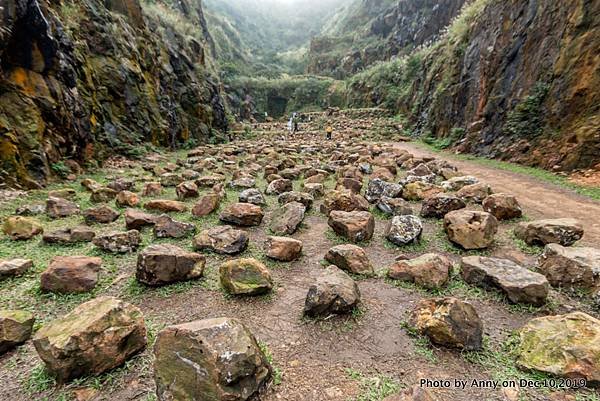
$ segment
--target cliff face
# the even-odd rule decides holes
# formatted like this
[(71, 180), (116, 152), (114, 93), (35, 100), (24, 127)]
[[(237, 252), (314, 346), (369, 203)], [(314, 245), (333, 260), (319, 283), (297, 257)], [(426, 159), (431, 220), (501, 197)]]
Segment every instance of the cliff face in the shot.
[(406, 115), (418, 134), (456, 147), (462, 151), (548, 168), (568, 170), (592, 166), (600, 161), (600, 18), (600, 2), (593, 0), (577, 0), (566, 2), (543, 0), (476, 0), (468, 5), (442, 38), (431, 46), (414, 52), (408, 56), (354, 77), (350, 82), (347, 94), (352, 105), (384, 104)]
[(66, 158), (85, 163), (118, 152), (136, 156), (147, 143), (170, 146), (189, 141), (205, 141), (214, 139), (218, 131), (226, 131), (227, 123), (219, 84), (211, 65), (211, 42), (200, 4), (194, 7), (186, 0), (181, 0), (170, 6), (157, 2), (140, 4), (137, 0), (7, 0), (0, 14), (0, 178), (10, 183), (18, 182), (27, 187), (43, 185), (52, 173), (52, 167)]
[(310, 47), (308, 73), (344, 78), (356, 73), (379, 61), (389, 60), (394, 56), (406, 54), (420, 46), (437, 39), (442, 32), (460, 12), (467, 0), (404, 0), (393, 2), (382, 0), (362, 0), (354, 2), (353, 6), (340, 11), (329, 30), (323, 35), (313, 39)]

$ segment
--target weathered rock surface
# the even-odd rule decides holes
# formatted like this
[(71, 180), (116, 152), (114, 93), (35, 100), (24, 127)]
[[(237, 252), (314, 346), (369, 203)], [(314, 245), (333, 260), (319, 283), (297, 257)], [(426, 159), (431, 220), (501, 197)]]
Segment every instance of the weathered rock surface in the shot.
[(220, 281), (224, 289), (229, 293), (235, 295), (260, 295), (269, 292), (273, 287), (273, 281), (270, 273), (264, 264), (252, 258), (238, 259), (223, 263), (220, 267)]
[(234, 255), (243, 252), (247, 247), (249, 240), (248, 235), (243, 231), (235, 229), (230, 226), (218, 226), (201, 232), (200, 234), (195, 237), (193, 242), (195, 250), (207, 250), (221, 254)]
[(401, 216), (394, 216), (386, 228), (386, 239), (399, 246), (408, 245), (419, 241), (423, 228), (422, 222), (417, 216), (411, 215), (405, 215)]
[(552, 243), (557, 243), (563, 246), (570, 246), (583, 237), (584, 232), (582, 224), (578, 221), (574, 219), (549, 219), (527, 222), (523, 222), (518, 225), (514, 231), (516, 237), (524, 241), (529, 245), (544, 245)]
[(265, 243), (265, 248), (266, 256), (272, 259), (284, 262), (289, 262), (300, 259), (303, 247), (303, 243), (300, 241), (292, 238), (284, 237), (270, 236)]
[(124, 214), (125, 218), (126, 228), (129, 230), (140, 230), (144, 227), (149, 226), (154, 226), (158, 217), (157, 215), (146, 213), (136, 209), (127, 209)]
[(377, 208), (382, 212), (386, 214), (394, 216), (411, 215), (413, 214), (413, 210), (410, 203), (400, 198), (391, 198), (384, 196), (379, 199), (377, 204)]
[(444, 192), (443, 188), (434, 184), (424, 182), (420, 181), (416, 181), (407, 184), (403, 187), (402, 196), (405, 200), (414, 201), (418, 201), (426, 199), (440, 193)]
[(33, 261), (29, 259), (14, 258), (16, 259), (0, 260), (0, 281), (8, 278), (20, 276), (27, 272), (33, 265)]
[(135, 207), (140, 204), (140, 200), (139, 196), (135, 193), (130, 191), (124, 191), (119, 192), (116, 197), (115, 200), (117, 207)]
[(369, 203), (361, 196), (350, 191), (346, 190), (340, 191), (335, 190), (327, 192), (320, 207), (320, 212), (328, 216), (329, 216), (332, 211), (343, 211), (347, 212), (358, 211), (369, 211)]
[(13, 240), (28, 240), (39, 234), (43, 233), (43, 227), (38, 221), (28, 217), (18, 216), (13, 216), (5, 219), (3, 226), (3, 232)]
[(545, 275), (552, 286), (570, 288), (582, 288), (586, 289), (593, 288), (600, 281), (600, 250), (595, 248), (585, 247), (564, 247), (558, 244), (548, 244), (539, 259), (538, 264), (540, 272)]
[(142, 239), (139, 231), (135, 230), (130, 230), (126, 232), (114, 232), (96, 236), (93, 241), (93, 244), (106, 251), (114, 253), (125, 253), (132, 252), (140, 246)]
[(500, 193), (491, 195), (484, 199), (482, 204), (483, 210), (495, 216), (499, 220), (508, 220), (522, 217), (522, 209), (515, 196)]
[(245, 190), (240, 193), (239, 198), (239, 202), (244, 203), (249, 203), (260, 206), (265, 205), (266, 201), (262, 193), (258, 189), (254, 188), (250, 188)]
[(482, 183), (475, 183), (477, 184), (468, 185), (461, 188), (455, 195), (467, 202), (471, 202), (481, 204), (483, 200), (492, 194), (493, 192), (489, 185)]
[(185, 200), (191, 198), (195, 198), (199, 196), (198, 186), (192, 182), (182, 182), (176, 186), (176, 195), (179, 200)]
[(329, 214), (328, 225), (339, 235), (354, 243), (370, 240), (373, 236), (375, 225), (375, 221), (373, 215), (369, 212), (357, 211), (353, 212), (333, 211)]
[(153, 231), (156, 238), (183, 238), (191, 235), (195, 233), (197, 227), (193, 224), (184, 222), (177, 221), (173, 219), (167, 215), (162, 215), (156, 218)]
[(147, 247), (138, 255), (136, 274), (137, 280), (149, 286), (159, 286), (177, 282), (190, 280), (202, 277), (206, 261), (204, 256), (196, 253), (190, 253), (174, 245), (164, 244), (155, 244)]
[(342, 314), (350, 312), (357, 306), (360, 301), (360, 292), (357, 284), (350, 276), (335, 266), (328, 266), (317, 278), (315, 283), (310, 287), (305, 301), (304, 314), (312, 317), (325, 316), (333, 314)]
[(146, 344), (146, 329), (141, 311), (136, 307), (112, 297), (99, 297), (80, 305), (66, 315), (46, 324), (35, 334), (33, 342), (40, 357), (44, 362), (49, 372), (57, 378), (60, 383), (86, 375), (97, 375), (121, 365), (130, 357), (143, 349)]
[(12, 348), (27, 341), (31, 336), (35, 319), (33, 315), (30, 312), (18, 310), (0, 310), (0, 355), (1, 355)]
[(494, 241), (495, 236), (498, 230), (498, 221), (494, 216), (486, 212), (462, 210), (457, 210), (446, 214), (444, 218), (444, 227), (450, 241), (468, 250), (479, 249), (484, 249), (490, 246)]
[(314, 201), (314, 197), (308, 193), (302, 192), (293, 191), (280, 194), (278, 198), (278, 203), (282, 205), (293, 202), (297, 202), (303, 204), (308, 211), (311, 208)]
[(210, 193), (200, 198), (198, 202), (194, 206), (192, 209), (192, 214), (197, 217), (201, 217), (206, 216), (214, 212), (219, 206), (221, 199), (216, 193)]
[(46, 213), (49, 217), (54, 219), (68, 217), (80, 213), (80, 209), (78, 205), (71, 201), (61, 198), (50, 197), (46, 202)]
[(296, 202), (289, 202), (280, 207), (273, 213), (271, 222), (269, 227), (272, 232), (277, 235), (290, 235), (295, 233), (298, 229), (303, 221), (305, 216), (306, 208), (303, 204)]
[(183, 203), (178, 201), (168, 200), (152, 200), (145, 203), (144, 208), (148, 210), (156, 210), (164, 212), (183, 212), (187, 211), (187, 206)]
[(102, 259), (98, 257), (74, 256), (56, 256), (51, 261), (47, 269), (41, 275), (41, 279), (40, 286), (42, 291), (60, 293), (66, 294), (71, 293), (81, 293), (91, 291), (97, 284), (102, 263)]
[(268, 195), (279, 195), (283, 193), (293, 191), (293, 184), (291, 180), (287, 179), (278, 179), (269, 183), (269, 184), (265, 192)]
[(462, 209), (466, 207), (466, 204), (460, 197), (449, 194), (441, 193), (424, 200), (422, 205), (421, 216), (427, 218), (442, 218), (449, 212)]
[(247, 226), (247, 227), (260, 225), (264, 216), (263, 212), (260, 206), (255, 205), (248, 203), (235, 203), (230, 205), (221, 212), (219, 219), (224, 222), (240, 226)]
[(370, 275), (374, 273), (374, 269), (364, 249), (358, 246), (350, 244), (344, 244), (335, 246), (328, 250), (324, 258), (328, 262), (343, 270), (356, 274), (361, 274)]
[(504, 259), (475, 256), (463, 257), (461, 263), (461, 271), (463, 279), (468, 283), (485, 287), (494, 287), (503, 291), (507, 296), (509, 300), (515, 303), (526, 303), (536, 305), (543, 305), (546, 301), (550, 287), (548, 281), (542, 274), (531, 271), (509, 260)]
[(158, 399), (162, 401), (176, 400), (245, 401), (260, 390), (270, 379), (272, 370), (265, 356), (254, 337), (246, 327), (236, 319), (217, 318), (198, 321), (167, 327), (159, 332), (154, 349), (155, 360), (154, 371)]
[(388, 272), (388, 277), (395, 280), (413, 282), (418, 285), (430, 289), (439, 289), (443, 287), (448, 283), (450, 273), (452, 269), (452, 263), (447, 257), (437, 254), (429, 253), (410, 260), (401, 260), (391, 266)]
[(463, 349), (468, 351), (481, 349), (483, 338), (483, 324), (474, 307), (470, 304), (455, 298), (434, 298), (432, 299), (425, 299), (421, 301), (411, 315), (410, 323), (422, 334), (427, 336), (433, 343), (453, 348)]
[(86, 224), (107, 224), (111, 223), (115, 221), (119, 218), (120, 214), (119, 212), (105, 205), (100, 206), (88, 209), (83, 212), (83, 216)]

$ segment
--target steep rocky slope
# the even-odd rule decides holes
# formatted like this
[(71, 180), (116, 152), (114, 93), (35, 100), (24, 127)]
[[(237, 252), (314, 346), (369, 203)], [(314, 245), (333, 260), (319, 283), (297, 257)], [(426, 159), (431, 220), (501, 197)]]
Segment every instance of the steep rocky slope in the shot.
[(442, 146), (458, 145), (458, 150), (549, 168), (567, 170), (590, 167), (600, 162), (600, 18), (600, 2), (591, 0), (560, 2), (528, 0), (477, 0), (468, 4), (441, 39), (430, 46), (414, 51), (410, 55), (374, 67), (353, 77), (347, 86), (348, 105), (385, 105), (408, 117), (409, 125), (419, 134)]
[(28, 187), (35, 187), (45, 183), (52, 171), (65, 172), (64, 159), (90, 163), (116, 151), (132, 155), (141, 152), (144, 143), (169, 146), (189, 141), (197, 142), (215, 139), (217, 132), (227, 130), (227, 122), (218, 79), (211, 64), (211, 43), (200, 3), (181, 0), (175, 3), (155, 1), (141, 3), (137, 0), (7, 0), (0, 9), (0, 179), (9, 183), (19, 182)]

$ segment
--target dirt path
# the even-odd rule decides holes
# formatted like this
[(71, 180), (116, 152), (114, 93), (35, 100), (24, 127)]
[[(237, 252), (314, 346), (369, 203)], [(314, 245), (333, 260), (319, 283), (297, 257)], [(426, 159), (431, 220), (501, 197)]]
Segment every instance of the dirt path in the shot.
[(515, 195), (523, 207), (526, 215), (533, 219), (564, 218), (576, 218), (583, 223), (585, 231), (584, 237), (578, 244), (597, 247), (600, 242), (600, 202), (591, 199), (559, 186), (544, 182), (530, 176), (486, 166), (473, 162), (460, 160), (447, 153), (437, 153), (423, 149), (417, 145), (408, 143), (398, 144), (393, 145), (407, 150), (417, 156), (430, 156), (447, 160), (451, 162), (458, 167), (460, 171), (468, 175), (472, 175), (489, 184), (495, 192), (503, 192)]

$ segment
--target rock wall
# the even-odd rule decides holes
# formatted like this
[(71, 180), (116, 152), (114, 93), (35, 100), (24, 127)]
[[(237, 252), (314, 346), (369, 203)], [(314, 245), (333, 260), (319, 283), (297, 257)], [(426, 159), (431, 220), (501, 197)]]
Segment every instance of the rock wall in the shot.
[(215, 139), (219, 131), (227, 131), (227, 120), (219, 82), (211, 63), (211, 42), (199, 1), (195, 7), (186, 0), (179, 0), (172, 6), (157, 1), (142, 4), (137, 0), (6, 0), (0, 9), (0, 181), (32, 188), (43, 185), (64, 159), (72, 159), (80, 163), (89, 163), (117, 152), (135, 156), (140, 154), (147, 143), (165, 146), (175, 146), (188, 141), (201, 142)]

